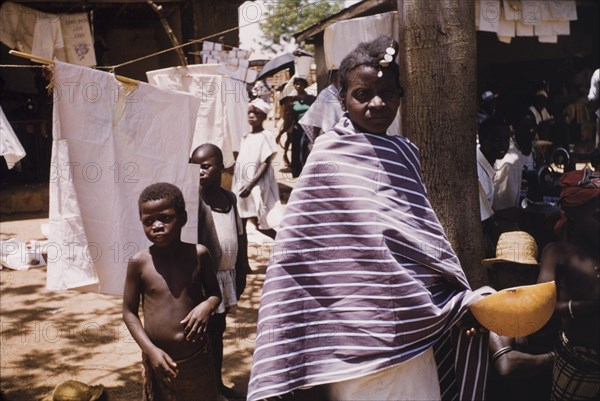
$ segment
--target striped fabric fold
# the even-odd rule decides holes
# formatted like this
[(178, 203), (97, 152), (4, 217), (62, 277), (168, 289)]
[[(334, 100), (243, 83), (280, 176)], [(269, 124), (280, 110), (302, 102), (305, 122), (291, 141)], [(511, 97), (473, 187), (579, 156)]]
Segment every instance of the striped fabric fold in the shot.
[(379, 136), (357, 132), (348, 118), (344, 117), (333, 130), (318, 138), (291, 196), (276, 239), (270, 264), (267, 269), (259, 313), (256, 344), (247, 400), (253, 401), (287, 393), (299, 388), (346, 380), (370, 374), (406, 361), (434, 347), (443, 399), (483, 399), (488, 363), (487, 335), (471, 338), (463, 335), (455, 325), (480, 296), (472, 292), (459, 262), (428, 200), (421, 175), (417, 148), (404, 137)]

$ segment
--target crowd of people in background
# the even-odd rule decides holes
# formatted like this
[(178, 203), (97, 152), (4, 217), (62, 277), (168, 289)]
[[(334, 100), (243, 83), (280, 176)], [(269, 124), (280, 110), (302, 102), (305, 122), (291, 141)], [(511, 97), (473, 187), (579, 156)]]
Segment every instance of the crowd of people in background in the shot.
[[(535, 86), (527, 107), (510, 120), (497, 106), (502, 95), (488, 90), (484, 91), (479, 99), (479, 109), (477, 114), (478, 140), (477, 153), (481, 217), (486, 243), (486, 257), (494, 255), (494, 246), (500, 233), (517, 229), (526, 223), (527, 215), (522, 213), (523, 206), (534, 205), (528, 212), (532, 212), (541, 202), (555, 207), (559, 192), (558, 180), (561, 173), (574, 170), (577, 163), (587, 164), (598, 170), (600, 157), (599, 138), (590, 115), (598, 113), (597, 70), (587, 84), (586, 97), (575, 96), (576, 100), (553, 114), (549, 110), (550, 85), (544, 81)], [(554, 214), (548, 218), (558, 219), (558, 207)], [(490, 126), (502, 126), (502, 129), (490, 129)], [(490, 135), (494, 130), (504, 134)], [(579, 93), (584, 90), (577, 86)], [(550, 241), (546, 236), (545, 243)]]
[[(600, 212), (599, 135), (590, 116), (595, 112), (598, 127), (598, 69), (585, 86), (587, 97), (583, 97), (584, 88), (577, 84), (579, 97), (554, 116), (549, 112), (550, 87), (546, 82), (539, 84), (532, 95), (530, 105), (511, 121), (504, 117), (497, 107), (500, 95), (487, 90), (480, 97), (477, 117), (478, 135), (477, 155), (481, 217), (489, 283), (496, 289), (553, 281), (557, 283), (558, 295), (554, 316), (542, 330), (525, 338), (490, 342), (495, 368), (489, 393), (491, 399), (593, 399), (598, 397), (600, 385), (600, 321), (599, 317), (600, 281), (599, 252)], [(535, 238), (527, 233), (526, 228), (533, 232)]]

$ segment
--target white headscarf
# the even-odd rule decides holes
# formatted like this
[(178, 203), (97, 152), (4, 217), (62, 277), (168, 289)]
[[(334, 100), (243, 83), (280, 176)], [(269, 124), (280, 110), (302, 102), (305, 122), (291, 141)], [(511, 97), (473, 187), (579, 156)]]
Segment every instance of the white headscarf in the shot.
[(271, 107), (267, 102), (260, 98), (256, 98), (249, 103), (249, 106), (252, 106), (261, 111), (265, 114), (268, 115), (271, 110)]

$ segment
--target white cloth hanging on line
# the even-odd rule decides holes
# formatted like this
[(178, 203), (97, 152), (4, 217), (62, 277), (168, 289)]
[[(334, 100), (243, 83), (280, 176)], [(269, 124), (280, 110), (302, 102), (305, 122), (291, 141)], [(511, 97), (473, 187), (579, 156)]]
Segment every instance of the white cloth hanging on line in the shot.
[(141, 82), (133, 91), (128, 91), (112, 74), (55, 61), (54, 74), (53, 146), (51, 163), (50, 190), (49, 241), (56, 248), (48, 258), (47, 288), (57, 290), (90, 286), (101, 293), (122, 294), (127, 262), (136, 252), (150, 245), (144, 234), (139, 218), (137, 199), (145, 187), (156, 182), (169, 182), (178, 186), (184, 193), (189, 217), (183, 239), (189, 242), (196, 242), (199, 171), (198, 166), (188, 164), (189, 151), (200, 100), (186, 94), (160, 89)]
[(55, 56), (61, 58), (64, 54), (64, 44), (60, 22), (58, 15), (43, 12), (11, 2), (4, 2), (0, 8), (0, 41), (10, 48), (52, 60)]
[(96, 61), (94, 48), (94, 44), (87, 13), (77, 13), (75, 14), (59, 14), (60, 21), (64, 42), (65, 60), (70, 63), (85, 66), (96, 66)]
[(3, 111), (0, 106), (0, 156), (4, 157), (9, 169), (12, 169), (16, 163), (25, 157), (26, 153), (23, 147), (11, 126)]
[(53, 14), (43, 12), (11, 2), (4, 2), (0, 8), (0, 41), (10, 48), (48, 59), (56, 59), (74, 64), (86, 66), (96, 66), (96, 61), (93, 41), (87, 13), (61, 14)]
[(576, 0), (475, 0), (475, 22), (476, 30), (480, 31), (495, 32), (501, 42), (510, 43), (513, 36), (537, 37), (540, 43), (558, 43), (558, 35), (570, 35), (569, 21), (577, 20), (577, 5)]
[(480, 0), (480, 4), (478, 8), (478, 15), (476, 15), (476, 19), (478, 26), (478, 30), (482, 31), (493, 32), (498, 32), (499, 27), (500, 13), (500, 0)]
[(382, 35), (386, 35), (398, 40), (399, 36), (399, 21), (397, 12), (388, 12), (371, 16), (351, 19), (334, 23), (326, 28), (324, 34), (324, 49), (326, 65), (328, 70), (337, 69), (343, 58), (353, 50), (359, 43), (373, 40)]
[(213, 71), (213, 67), (205, 67), (201, 65), (190, 65), (186, 67), (174, 67), (158, 70), (150, 71), (146, 73), (149, 83), (163, 89), (171, 89), (185, 92), (196, 96), (200, 101), (193, 142), (189, 151), (190, 155), (194, 148), (205, 143), (211, 143), (219, 147), (223, 152), (225, 168), (232, 166), (235, 162), (233, 153), (239, 151), (242, 135), (250, 130), (247, 120), (248, 96), (245, 83), (216, 74), (207, 73), (206, 70)]

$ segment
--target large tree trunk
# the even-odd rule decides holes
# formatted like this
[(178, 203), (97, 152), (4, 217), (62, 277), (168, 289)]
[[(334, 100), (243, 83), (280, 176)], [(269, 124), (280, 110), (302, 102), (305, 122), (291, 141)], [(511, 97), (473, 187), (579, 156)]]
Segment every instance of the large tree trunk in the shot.
[(430, 200), (459, 258), (472, 287), (476, 288), (487, 283), (487, 277), (480, 264), (484, 252), (478, 198), (478, 182), (476, 166), (476, 45), (474, 18), (474, 2), (469, 0), (398, 0), (398, 9), (400, 16), (400, 56), (401, 80), (406, 92), (401, 105), (402, 121), (402, 132), (419, 147), (424, 178)]

